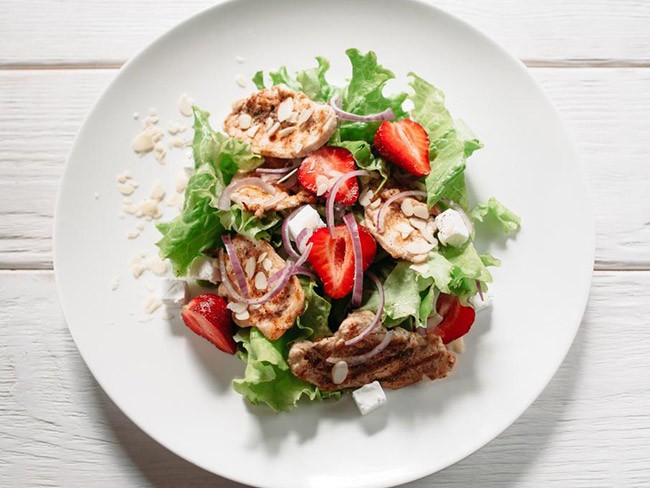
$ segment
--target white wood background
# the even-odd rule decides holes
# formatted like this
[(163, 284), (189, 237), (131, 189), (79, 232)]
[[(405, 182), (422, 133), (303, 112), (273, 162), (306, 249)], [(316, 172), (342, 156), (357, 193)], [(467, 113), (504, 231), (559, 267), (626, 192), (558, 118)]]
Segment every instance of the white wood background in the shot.
[[(561, 369), (534, 405), (502, 435), (469, 458), (440, 473), (407, 485), (412, 488), (505, 486), (610, 487), (650, 486), (650, 215), (650, 6), (648, 0), (441, 0), (434, 3), (477, 26), (525, 62), (555, 102), (574, 137), (588, 174), (596, 212), (597, 244), (594, 280), (587, 312), (575, 342)], [(0, 487), (170, 487), (241, 487), (193, 466), (153, 442), (118, 411), (93, 380), (73, 344), (60, 311), (51, 269), (51, 229), (56, 190), (67, 152), (84, 115), (123, 62), (172, 25), (215, 2), (203, 0), (0, 0)]]

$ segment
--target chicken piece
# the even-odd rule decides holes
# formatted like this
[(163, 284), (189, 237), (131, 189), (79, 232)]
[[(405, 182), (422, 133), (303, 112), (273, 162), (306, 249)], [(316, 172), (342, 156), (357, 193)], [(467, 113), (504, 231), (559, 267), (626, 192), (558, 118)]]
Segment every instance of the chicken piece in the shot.
[(432, 334), (425, 336), (410, 332), (400, 327), (394, 328), (392, 337), (387, 347), (374, 356), (358, 364), (348, 363), (348, 373), (342, 383), (335, 384), (332, 379), (333, 364), (327, 363), (326, 358), (334, 357), (343, 359), (367, 353), (377, 346), (388, 332), (384, 326), (379, 326), (365, 338), (356, 344), (346, 346), (345, 341), (358, 335), (373, 319), (374, 313), (370, 311), (358, 311), (350, 314), (342, 323), (338, 331), (332, 336), (315, 342), (307, 341), (300, 341), (293, 344), (289, 353), (288, 362), (293, 374), (325, 391), (359, 387), (377, 380), (386, 388), (398, 389), (420, 381), (425, 377), (432, 380), (445, 377), (454, 366), (456, 357), (447, 351), (439, 336)]
[[(233, 320), (240, 327), (248, 327), (255, 326), (270, 340), (275, 340), (281, 337), (285, 331), (293, 326), (298, 316), (302, 314), (304, 310), (305, 298), (303, 290), (296, 276), (292, 276), (281, 292), (263, 304), (245, 307), (241, 304), (229, 305), (234, 308)], [(249, 296), (253, 299), (260, 298), (273, 288), (268, 286), (268, 279), (286, 266), (285, 261), (278, 255), (270, 244), (262, 240), (255, 241), (239, 236), (232, 238), (233, 247), (245, 274)], [(232, 265), (226, 253), (222, 251), (220, 258), (224, 260), (225, 268), (229, 280), (236, 292), (243, 294), (238, 285)], [(231, 302), (237, 302), (222, 283), (219, 288), (219, 293)]]
[(241, 204), (245, 210), (254, 213), (257, 218), (261, 218), (266, 212), (279, 211), (298, 207), (304, 203), (316, 203), (317, 197), (303, 189), (294, 194), (290, 193), (278, 185), (274, 185), (277, 190), (276, 194), (272, 195), (257, 187), (251, 186), (246, 186), (238, 189), (231, 194), (231, 200), (236, 203)]
[(296, 92), (283, 85), (278, 85), (273, 87), (256, 92), (248, 98), (234, 103), (233, 110), (224, 121), (224, 130), (231, 136), (250, 143), (254, 151), (265, 156), (290, 159), (290, 158), (303, 157), (324, 145), (329, 139), (337, 127), (337, 117), (332, 107), (314, 102), (301, 92)]
[(382, 233), (378, 229), (378, 213), (384, 202), (394, 195), (405, 190), (396, 188), (382, 190), (378, 197), (365, 207), (365, 224), (380, 245), (393, 257), (397, 259), (401, 258), (417, 264), (426, 261), (428, 252), (437, 247), (437, 241), (433, 235), (436, 229), (434, 217), (429, 214), (425, 203), (409, 197), (391, 203), (384, 211), (384, 223)]

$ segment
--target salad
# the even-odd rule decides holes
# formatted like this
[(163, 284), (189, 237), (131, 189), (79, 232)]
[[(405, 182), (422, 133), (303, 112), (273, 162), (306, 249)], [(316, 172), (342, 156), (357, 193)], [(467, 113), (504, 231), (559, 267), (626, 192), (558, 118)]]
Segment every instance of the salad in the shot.
[(500, 265), (499, 259), (474, 249), (475, 223), (484, 221), (512, 234), (519, 228), (519, 218), (494, 198), (470, 207), (464, 173), (469, 156), (483, 146), (461, 121), (454, 120), (444, 105), (444, 93), (413, 73), (409, 73), (410, 91), (388, 95), (383, 88), (395, 75), (379, 64), (374, 53), (348, 49), (352, 72), (347, 86), (334, 86), (327, 81), (328, 61), (318, 56), (317, 66), (291, 75), (284, 66), (267, 74), (256, 72), (253, 80), (259, 91), (233, 104), (220, 132), (212, 128), (208, 113), (194, 105), (193, 172), (186, 187), (182, 211), (173, 221), (157, 224), (163, 238), (157, 243), (162, 256), (170, 260), (176, 275), (210, 288), (184, 305), (181, 315), (187, 326), (227, 354), (236, 354), (246, 364), (243, 378), (233, 379), (233, 388), (253, 404), (265, 404), (276, 411), (289, 411), (299, 404), (354, 393), (361, 406), (367, 389), (398, 389), (420, 381), (444, 378), (453, 369), (463, 336), (470, 331), (492, 279), (488, 267)]

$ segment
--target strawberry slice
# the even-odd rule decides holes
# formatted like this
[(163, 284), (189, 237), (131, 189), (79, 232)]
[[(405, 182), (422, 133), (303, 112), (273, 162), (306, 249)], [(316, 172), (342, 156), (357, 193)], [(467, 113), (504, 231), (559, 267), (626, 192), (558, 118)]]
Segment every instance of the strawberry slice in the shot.
[(181, 316), (186, 326), (198, 335), (206, 339), (213, 344), (219, 349), (230, 354), (234, 354), (237, 348), (233, 336), (231, 312), (227, 307), (227, 302), (221, 297), (211, 293), (206, 293), (198, 296), (193, 299), (182, 309)]
[[(307, 156), (300, 165), (298, 172), (298, 179), (301, 185), (310, 192), (319, 196), (327, 197), (331, 188), (339, 177), (356, 169), (355, 161), (350, 151), (342, 147), (325, 146)], [(350, 178), (341, 184), (334, 201), (347, 205), (351, 205), (357, 200), (359, 193), (359, 186), (356, 178)]]
[(438, 298), (436, 306), (437, 313), (443, 317), (443, 321), (435, 328), (433, 333), (440, 336), (445, 345), (464, 335), (469, 331), (475, 320), (475, 310), (471, 307), (461, 306), (459, 298), (453, 295), (441, 293)]
[[(354, 255), (352, 237), (345, 225), (334, 226), (331, 235), (328, 228), (320, 228), (314, 231), (308, 242), (312, 243), (313, 247), (307, 259), (323, 282), (325, 293), (333, 298), (341, 298), (349, 294), (353, 290), (355, 269)], [(365, 226), (358, 226), (362, 250), (362, 260), (364, 272), (375, 258), (376, 250), (376, 242)]]
[(374, 143), (376, 150), (389, 161), (412, 174), (420, 177), (428, 175), (431, 169), (428, 157), (429, 139), (425, 129), (418, 123), (409, 119), (404, 119), (396, 122), (384, 121), (375, 134)]

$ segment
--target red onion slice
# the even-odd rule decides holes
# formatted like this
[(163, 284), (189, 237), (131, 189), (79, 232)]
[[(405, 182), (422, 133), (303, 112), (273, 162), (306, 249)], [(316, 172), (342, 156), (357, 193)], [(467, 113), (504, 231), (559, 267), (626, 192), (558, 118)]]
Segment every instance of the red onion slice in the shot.
[(398, 193), (387, 199), (384, 203), (380, 208), (377, 214), (377, 229), (380, 233), (383, 232), (385, 216), (386, 210), (388, 209), (389, 205), (396, 201), (407, 197), (414, 196), (419, 196), (425, 198), (427, 197), (427, 192), (416, 190), (412, 190), (408, 191), (405, 191)]
[(296, 269), (302, 269), (302, 266), (306, 261), (312, 248), (313, 244), (309, 244), (305, 250), (302, 256), (299, 256), (299, 259), (294, 263), (290, 260), (287, 261), (287, 265), (282, 269), (272, 275), (269, 279), (269, 286), (273, 286), (273, 284), (283, 277), (283, 271), (288, 268), (289, 270), (289, 275), (296, 274), (294, 271)]
[(370, 324), (358, 335), (353, 338), (346, 341), (344, 345), (352, 345), (362, 340), (372, 332), (380, 322), (385, 303), (385, 295), (383, 286), (375, 274), (371, 272), (367, 272), (366, 275), (373, 281), (377, 288), (379, 295), (379, 301), (376, 314)]
[(291, 258), (296, 259), (300, 259), (300, 254), (294, 249), (290, 239), (289, 230), (289, 222), (307, 205), (302, 205), (291, 212), (284, 220), (281, 227), (281, 235), (283, 243), (284, 248), (287, 253)]
[(231, 237), (228, 235), (223, 235), (222, 240), (231, 263), (238, 284), (241, 291), (245, 297), (249, 297), (248, 287), (246, 277), (233, 245), (232, 244)]
[(308, 228), (304, 228), (298, 235), (296, 239), (296, 245), (300, 253), (304, 253), (307, 243), (309, 239), (313, 233), (313, 230)]
[(278, 282), (272, 289), (260, 298), (256, 299), (245, 298), (235, 291), (226, 272), (223, 253), (219, 261), (220, 270), (222, 275), (222, 281), (228, 293), (232, 296), (235, 301), (249, 305), (253, 305), (262, 304), (270, 300), (282, 291), (287, 284), (291, 276), (292, 265), (287, 266), (278, 272), (280, 275)]
[(363, 287), (363, 264), (362, 247), (359, 232), (358, 225), (352, 213), (348, 213), (343, 218), (348, 230), (350, 233), (353, 245), (353, 250), (355, 269), (353, 291), (351, 302), (351, 306), (355, 308), (360, 306), (362, 297)]
[(269, 168), (261, 167), (254, 170), (259, 174), (265, 174), (284, 175), (297, 168), (300, 164), (300, 162), (288, 166), (280, 168)]
[(476, 280), (476, 284), (481, 301), (485, 301), (484, 298), (483, 292), (481, 286), (481, 282), (478, 280)]
[(327, 225), (331, 233), (334, 226), (334, 209), (335, 197), (344, 182), (351, 178), (370, 175), (367, 170), (356, 170), (340, 176), (331, 188), (330, 188), (328, 196), (326, 200), (326, 217)]
[(221, 210), (228, 210), (230, 207), (231, 196), (233, 192), (243, 187), (249, 186), (258, 188), (272, 195), (277, 194), (277, 189), (267, 182), (258, 177), (248, 177), (230, 183), (222, 192), (218, 202), (218, 208)]
[(380, 113), (365, 115), (360, 115), (342, 110), (341, 105), (341, 100), (340, 95), (330, 98), (330, 104), (339, 119), (360, 122), (369, 122), (391, 120), (395, 118), (393, 110), (389, 108)]
[(345, 357), (330, 357), (326, 359), (327, 363), (334, 364), (339, 361), (345, 361), (349, 365), (353, 365), (360, 364), (364, 362), (373, 357), (381, 352), (388, 346), (392, 339), (393, 335), (393, 330), (390, 330), (385, 333), (383, 338), (381, 342), (370, 351), (361, 355)]

